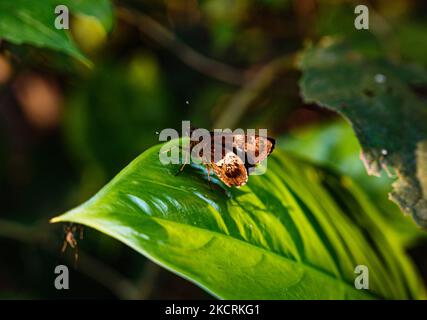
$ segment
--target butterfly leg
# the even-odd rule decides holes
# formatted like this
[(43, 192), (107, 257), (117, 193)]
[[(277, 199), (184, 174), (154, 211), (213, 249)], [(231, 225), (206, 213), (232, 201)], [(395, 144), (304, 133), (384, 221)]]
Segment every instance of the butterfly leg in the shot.
[(183, 164), (181, 166), (179, 170), (179, 171), (174, 175), (177, 176), (183, 171), (185, 167), (189, 162), (188, 155), (189, 155), (188, 152), (185, 152), (185, 160)]
[(213, 190), (211, 182), (210, 173), (211, 168), (209, 164), (206, 165), (206, 166), (208, 178), (208, 183), (211, 190), (212, 192)]
[[(61, 248), (61, 252), (62, 254), (66, 251), (68, 244), (66, 237), (65, 236), (63, 244)], [(67, 234), (70, 227), (65, 225), (64, 224), (63, 231), (65, 235)]]
[(177, 176), (183, 171), (185, 166), (186, 166), (186, 163), (182, 164), (179, 170), (179, 172), (178, 170), (175, 174), (175, 176)]
[[(169, 152), (175, 149), (175, 148), (179, 148), (181, 147), (173, 146), (172, 147), (168, 149), (161, 152), (162, 154), (165, 153)], [(174, 176), (176, 176), (183, 171), (185, 164), (185, 162), (180, 168), (178, 172), (174, 174), (176, 175)]]
[(75, 240), (73, 235), (76, 229), (76, 227), (71, 223), (68, 225), (64, 225), (64, 232), (65, 236), (63, 245), (61, 249), (61, 251), (63, 254), (66, 250), (68, 245), (72, 248), (74, 248), (74, 242)]
[(172, 147), (168, 149), (161, 152), (162, 154), (165, 153), (166, 153), (175, 149), (176, 148), (181, 148), (177, 146), (172, 146)]
[(61, 250), (62, 255), (66, 250), (68, 244), (66, 240), (64, 240)]

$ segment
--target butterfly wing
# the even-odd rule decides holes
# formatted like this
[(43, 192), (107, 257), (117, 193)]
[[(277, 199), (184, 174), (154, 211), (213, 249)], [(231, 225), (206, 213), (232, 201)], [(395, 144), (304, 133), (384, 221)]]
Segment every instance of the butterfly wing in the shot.
[[(232, 143), (232, 147), (235, 152), (241, 152), (246, 154), (250, 153), (258, 158), (259, 162), (261, 162), (271, 154), (275, 146), (275, 139), (267, 136), (254, 135), (236, 134), (225, 132), (218, 133), (210, 132), (212, 139), (212, 145), (216, 144), (220, 145), (225, 143), (225, 138), (231, 138)], [(224, 138), (220, 139), (214, 142), (215, 135), (219, 136)]]
[[(249, 173), (253, 171), (256, 165), (268, 157), (274, 149), (275, 141), (273, 138), (256, 135), (249, 135), (226, 133), (219, 133), (219, 140), (214, 132), (210, 132), (211, 137), (210, 142), (210, 149), (205, 141), (192, 141), (190, 149), (198, 147), (197, 152), (198, 156), (202, 159), (202, 163), (209, 165), (220, 180), (224, 182), (228, 187), (235, 186), (239, 187), (247, 183)], [(232, 138), (231, 143), (233, 144), (227, 146), (226, 138)], [(201, 147), (205, 147), (202, 153)]]
[(245, 185), (248, 179), (248, 174), (243, 162), (234, 152), (228, 151), (222, 159), (215, 163), (212, 163), (213, 170), (220, 180), (224, 182), (228, 187), (235, 186), (239, 187)]
[(233, 140), (233, 147), (240, 151), (245, 153), (246, 157), (246, 162), (247, 166), (252, 167), (266, 159), (270, 155), (273, 150), (275, 145), (275, 141), (273, 138), (256, 135), (234, 135)]

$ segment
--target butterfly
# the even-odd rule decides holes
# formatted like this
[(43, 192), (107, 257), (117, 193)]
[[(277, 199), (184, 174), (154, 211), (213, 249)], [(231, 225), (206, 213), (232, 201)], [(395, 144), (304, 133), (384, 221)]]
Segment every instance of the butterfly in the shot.
[[(211, 138), (207, 141), (202, 139), (198, 141), (191, 140), (190, 145), (190, 152), (197, 148), (196, 153), (202, 161), (202, 164), (206, 166), (208, 174), (208, 178), (209, 182), (211, 170), (228, 188), (234, 186), (239, 187), (244, 185), (248, 182), (248, 177), (258, 164), (267, 158), (272, 152), (276, 143), (273, 138), (256, 135), (236, 134), (225, 132), (218, 133), (214, 132), (209, 132)], [(184, 162), (178, 173), (183, 170), (187, 162)], [(190, 134), (197, 129), (192, 129)]]

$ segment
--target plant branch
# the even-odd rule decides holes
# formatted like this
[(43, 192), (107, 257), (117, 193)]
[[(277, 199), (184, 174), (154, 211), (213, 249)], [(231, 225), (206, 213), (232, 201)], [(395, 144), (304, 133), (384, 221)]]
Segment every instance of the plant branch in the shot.
[(273, 60), (260, 69), (247, 84), (232, 97), (227, 107), (214, 124), (214, 128), (231, 128), (235, 126), (246, 110), (263, 91), (270, 86), (280, 72), (284, 70), (290, 69), (295, 67), (296, 57), (295, 53), (290, 55), (286, 55)]
[(129, 10), (123, 7), (117, 7), (117, 14), (120, 18), (139, 29), (143, 33), (157, 43), (175, 54), (183, 62), (199, 72), (213, 78), (234, 85), (242, 85), (245, 81), (245, 76), (246, 72), (209, 58), (201, 54), (190, 47), (177, 38), (174, 34), (158, 22), (145, 14)]

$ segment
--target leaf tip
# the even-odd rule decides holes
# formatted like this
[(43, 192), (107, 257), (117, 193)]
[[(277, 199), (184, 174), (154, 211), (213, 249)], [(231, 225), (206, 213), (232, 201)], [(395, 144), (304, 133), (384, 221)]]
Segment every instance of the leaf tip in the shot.
[(62, 216), (58, 216), (51, 218), (49, 221), (49, 223), (56, 223), (61, 222), (64, 220), (60, 217)]

